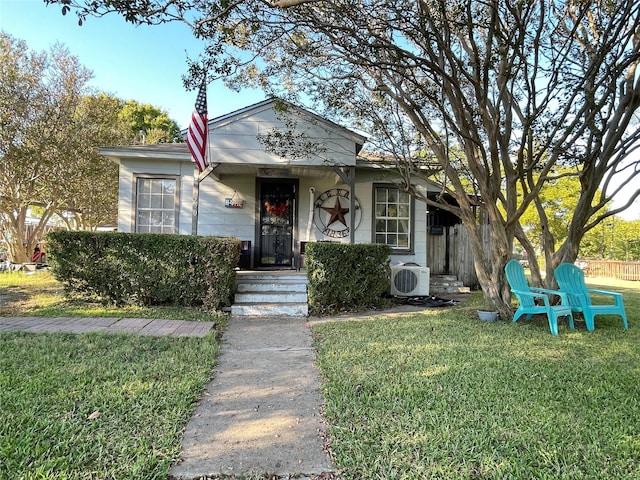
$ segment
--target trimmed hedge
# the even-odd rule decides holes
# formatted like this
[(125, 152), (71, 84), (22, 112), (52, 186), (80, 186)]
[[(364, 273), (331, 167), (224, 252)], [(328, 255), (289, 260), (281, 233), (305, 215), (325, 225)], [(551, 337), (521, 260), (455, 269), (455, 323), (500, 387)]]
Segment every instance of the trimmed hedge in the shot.
[(47, 234), (47, 256), (54, 275), (63, 285), (67, 294), (98, 300), (106, 304), (171, 305), (195, 306), (202, 305), (210, 309), (218, 309), (230, 305), (233, 298), (235, 283), (235, 271), (240, 255), (240, 241), (234, 238), (206, 237), (160, 234), (142, 234), (111, 232), (100, 232), (54, 231)]
[(389, 256), (392, 251), (389, 246), (376, 244), (350, 244), (323, 242), (306, 243), (305, 256), (305, 265), (307, 270), (309, 303), (310, 313), (314, 315), (330, 314), (342, 311), (355, 311), (383, 307), (389, 302), (384, 296), (390, 286), (390, 271)]

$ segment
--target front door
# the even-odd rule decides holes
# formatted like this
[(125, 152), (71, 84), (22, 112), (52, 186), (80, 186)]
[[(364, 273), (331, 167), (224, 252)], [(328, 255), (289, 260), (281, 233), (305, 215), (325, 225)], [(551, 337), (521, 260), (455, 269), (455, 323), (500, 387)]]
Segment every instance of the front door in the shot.
[(259, 184), (260, 208), (258, 266), (264, 268), (293, 268), (293, 247), (295, 226), (296, 196), (297, 180), (275, 179), (273, 180), (261, 180)]

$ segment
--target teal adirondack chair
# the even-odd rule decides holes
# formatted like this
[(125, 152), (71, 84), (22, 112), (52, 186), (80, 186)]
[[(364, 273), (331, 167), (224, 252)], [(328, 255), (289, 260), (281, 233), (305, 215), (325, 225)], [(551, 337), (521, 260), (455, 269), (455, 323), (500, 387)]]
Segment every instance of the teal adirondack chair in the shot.
[[(531, 316), (535, 314), (543, 314), (547, 315), (550, 330), (553, 335), (558, 335), (558, 317), (568, 317), (568, 322), (570, 329), (574, 330), (572, 311), (566, 295), (562, 292), (540, 288), (530, 287), (526, 278), (522, 265), (517, 260), (513, 259), (505, 265), (505, 273), (512, 292), (518, 301), (519, 305), (515, 313), (512, 321), (516, 322), (521, 315), (526, 315), (525, 319), (530, 320)], [(561, 299), (560, 305), (552, 305), (549, 299), (549, 295), (558, 295)]]
[[(621, 316), (624, 328), (628, 330), (628, 324), (622, 294), (614, 292), (594, 289), (589, 289), (586, 285), (584, 278), (584, 272), (578, 267), (571, 263), (562, 263), (554, 270), (554, 276), (559, 286), (559, 290), (565, 292), (568, 296), (569, 303), (573, 312), (581, 312), (584, 317), (587, 329), (590, 331), (594, 331), (594, 317), (597, 315), (603, 315), (612, 314)], [(591, 294), (598, 294), (612, 297), (614, 304), (592, 304)]]

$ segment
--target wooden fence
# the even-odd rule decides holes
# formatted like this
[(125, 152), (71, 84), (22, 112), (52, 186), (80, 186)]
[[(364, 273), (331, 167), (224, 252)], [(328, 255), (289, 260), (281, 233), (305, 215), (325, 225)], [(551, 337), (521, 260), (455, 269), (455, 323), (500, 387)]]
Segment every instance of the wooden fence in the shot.
[[(455, 275), (465, 286), (478, 287), (479, 283), (475, 271), (467, 227), (466, 229), (462, 224), (435, 230), (427, 234), (427, 265), (429, 266), (431, 275)], [(612, 278), (621, 280), (640, 281), (640, 262), (632, 262), (597, 260), (585, 260), (583, 266), (586, 276)], [(490, 234), (488, 225), (481, 225), (484, 251), (488, 251), (490, 244)]]
[[(478, 288), (479, 284), (473, 262), (473, 256), (470, 245), (468, 229), (460, 224), (432, 231), (427, 236), (427, 262), (431, 275), (454, 275), (466, 286)], [(483, 248), (488, 251), (490, 237), (488, 225), (482, 225)], [(434, 235), (434, 231), (439, 233)]]
[(621, 280), (640, 281), (640, 262), (609, 261), (605, 260), (585, 260), (586, 265), (584, 269), (586, 276), (612, 278)]

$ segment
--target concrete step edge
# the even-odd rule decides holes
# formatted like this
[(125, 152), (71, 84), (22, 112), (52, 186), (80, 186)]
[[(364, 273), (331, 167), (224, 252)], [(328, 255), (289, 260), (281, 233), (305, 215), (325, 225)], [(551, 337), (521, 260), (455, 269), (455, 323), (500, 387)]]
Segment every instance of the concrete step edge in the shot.
[(246, 283), (236, 284), (236, 292), (276, 292), (280, 291), (293, 292), (307, 292), (307, 284), (280, 284)]
[(308, 299), (306, 293), (285, 293), (283, 292), (275, 294), (270, 294), (266, 295), (260, 292), (251, 292), (249, 293), (236, 293), (234, 303), (239, 304), (244, 304), (259, 303), (263, 304), (276, 303), (307, 303)]
[(231, 306), (231, 315), (234, 316), (289, 316), (297, 316), (304, 317), (308, 316), (308, 305), (299, 303), (290, 303), (288, 304), (235, 304)]

